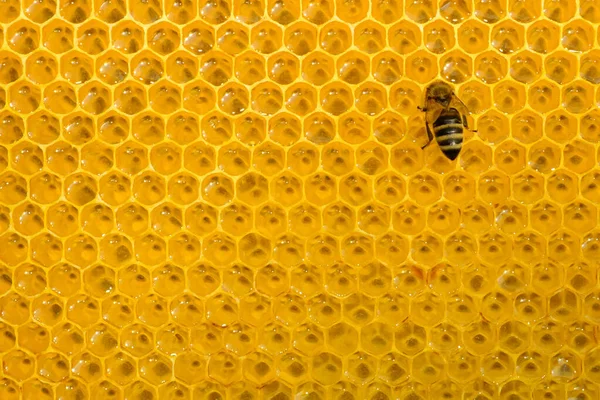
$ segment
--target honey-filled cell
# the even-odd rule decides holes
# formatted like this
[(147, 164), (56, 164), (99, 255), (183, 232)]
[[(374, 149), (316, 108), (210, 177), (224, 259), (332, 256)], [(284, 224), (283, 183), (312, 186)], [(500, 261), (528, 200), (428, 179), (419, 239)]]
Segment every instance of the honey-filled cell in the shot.
[(154, 399), (262, 398), (369, 399), (529, 399), (598, 398), (599, 356), (595, 323), (600, 322), (597, 262), (600, 258), (599, 203), (600, 82), (599, 7), (594, 0), (387, 0), (372, 2), (364, 0), (7, 0), (0, 3), (0, 303), (1, 398)]

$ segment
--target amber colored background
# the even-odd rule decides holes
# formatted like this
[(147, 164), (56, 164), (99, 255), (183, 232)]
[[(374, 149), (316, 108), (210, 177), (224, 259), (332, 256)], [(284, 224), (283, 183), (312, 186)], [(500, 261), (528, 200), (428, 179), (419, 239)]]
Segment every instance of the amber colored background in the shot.
[[(595, 0), (371, 0), (4, 0), (0, 8), (0, 399), (51, 399), (599, 399), (600, 374), (598, 263), (600, 259), (598, 143), (600, 139), (600, 32), (600, 4)], [(435, 143), (422, 151), (426, 138), (423, 114), (417, 110), (425, 87), (435, 78), (450, 82), (471, 111), (478, 133), (467, 132), (460, 159), (453, 163), (443, 157)]]

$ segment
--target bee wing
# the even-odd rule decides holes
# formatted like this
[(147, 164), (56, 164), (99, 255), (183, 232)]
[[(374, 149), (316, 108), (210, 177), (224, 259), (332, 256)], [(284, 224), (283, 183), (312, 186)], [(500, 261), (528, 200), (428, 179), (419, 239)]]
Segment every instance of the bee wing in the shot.
[(452, 100), (450, 106), (450, 108), (454, 108), (461, 114), (463, 122), (464, 127), (468, 129), (469, 129), (467, 117), (471, 114), (468, 108), (464, 103), (464, 102), (457, 97), (459, 96), (453, 95)]
[(426, 122), (431, 125), (437, 120), (443, 110), (443, 106), (442, 106), (437, 102), (433, 100), (431, 100), (427, 102), (426, 107)]

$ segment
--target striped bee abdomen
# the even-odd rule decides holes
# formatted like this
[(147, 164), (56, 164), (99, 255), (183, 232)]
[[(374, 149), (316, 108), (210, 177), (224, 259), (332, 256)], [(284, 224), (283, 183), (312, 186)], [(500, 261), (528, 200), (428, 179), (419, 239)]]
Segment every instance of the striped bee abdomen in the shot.
[(463, 125), (461, 115), (457, 110), (452, 108), (446, 111), (442, 112), (435, 122), (433, 124), (433, 131), (438, 145), (445, 156), (452, 160), (456, 159), (462, 147), (463, 137)]

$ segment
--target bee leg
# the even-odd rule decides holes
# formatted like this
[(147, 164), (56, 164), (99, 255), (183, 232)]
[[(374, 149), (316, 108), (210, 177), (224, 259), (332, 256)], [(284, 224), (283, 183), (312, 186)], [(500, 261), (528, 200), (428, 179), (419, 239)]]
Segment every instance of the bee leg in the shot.
[(466, 115), (463, 115), (462, 118), (463, 126), (467, 129), (469, 129), (468, 122)]
[(423, 149), (430, 145), (434, 138), (434, 137), (430, 129), (428, 124), (426, 124), (426, 129), (428, 138), (428, 142), (423, 146), (421, 148)]
[(472, 130), (469, 128), (468, 121), (467, 117), (464, 114), (462, 117), (463, 122), (463, 126), (468, 130), (469, 130), (474, 133), (477, 133), (477, 130)]

